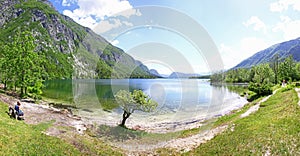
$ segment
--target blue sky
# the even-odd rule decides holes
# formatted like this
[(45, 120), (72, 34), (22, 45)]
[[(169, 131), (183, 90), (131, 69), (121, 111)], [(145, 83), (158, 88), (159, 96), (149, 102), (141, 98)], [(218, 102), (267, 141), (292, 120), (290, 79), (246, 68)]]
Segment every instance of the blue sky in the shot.
[[(175, 15), (167, 15), (169, 9), (174, 10), (194, 20), (204, 28), (214, 42), (222, 59), (225, 69), (229, 69), (260, 50), (264, 49), (274, 44), (300, 37), (300, 0), (234, 0), (190, 0), (186, 1), (180, 0), (131, 0), (127, 1), (123, 0), (51, 0), (56, 9), (61, 13), (70, 17), (80, 24), (89, 27), (97, 32), (111, 42), (144, 63), (150, 68), (155, 68), (161, 73), (168, 74), (173, 71), (203, 73), (211, 71), (207, 62), (213, 60), (205, 58), (208, 57), (203, 53), (210, 53), (210, 51), (199, 51), (193, 43), (180, 32), (172, 31), (172, 27), (168, 28), (156, 27), (157, 24), (150, 25), (146, 22), (149, 16), (144, 16), (143, 7), (159, 6), (169, 8), (164, 11), (157, 12), (153, 9), (154, 20), (167, 21), (171, 23), (177, 20), (181, 24), (187, 29), (190, 29), (196, 33), (196, 27), (191, 27), (183, 18), (177, 19)], [(127, 20), (127, 18), (134, 18), (133, 14), (137, 17), (147, 18), (143, 27), (135, 27), (139, 19)], [(126, 26), (126, 31), (115, 35), (116, 31), (111, 30)], [(158, 53), (151, 52), (151, 50), (160, 50), (156, 48), (149, 48), (149, 45), (165, 48)], [(157, 58), (150, 56), (151, 53), (155, 54)], [(117, 15), (120, 19), (111, 19)], [(217, 58), (216, 63), (221, 63)], [(97, 31), (97, 27), (102, 30)], [(200, 36), (203, 34), (194, 34)], [(168, 55), (172, 52), (172, 56)], [(183, 61), (179, 60), (183, 57)], [(178, 54), (178, 57), (173, 56)], [(176, 57), (176, 60), (171, 60)], [(142, 50), (146, 52), (139, 52)], [(122, 11), (126, 12), (120, 13)]]

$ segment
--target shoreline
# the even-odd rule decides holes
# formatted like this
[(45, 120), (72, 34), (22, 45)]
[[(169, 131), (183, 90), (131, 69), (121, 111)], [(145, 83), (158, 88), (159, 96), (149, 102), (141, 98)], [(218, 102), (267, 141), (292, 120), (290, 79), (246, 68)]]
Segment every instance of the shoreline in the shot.
[[(80, 113), (78, 108), (68, 108), (57, 106), (53, 103), (58, 102), (52, 99), (47, 98), (46, 100), (41, 100), (39, 104), (24, 101), (20, 100), (23, 105), (25, 116), (25, 122), (31, 124), (36, 124), (41, 122), (50, 121), (51, 119), (58, 120), (58, 122), (62, 122), (61, 120), (67, 121), (66, 125), (70, 125), (75, 128), (81, 133), (90, 125), (98, 124), (96, 125), (118, 126), (118, 124), (121, 120), (121, 115), (114, 112), (100, 111), (100, 112), (105, 115), (97, 118), (93, 117)], [(147, 118), (141, 119), (142, 115), (134, 114), (127, 120), (126, 126), (131, 129), (136, 130), (144, 131), (150, 133), (168, 133), (175, 132), (197, 128), (201, 127), (207, 122), (232, 113), (234, 110), (239, 110), (249, 103), (247, 102), (235, 105), (229, 109), (224, 110), (220, 110), (213, 115), (198, 115), (191, 117), (193, 118), (186, 117), (182, 120), (180, 117), (180, 113), (187, 115), (182, 112), (179, 113), (175, 112), (171, 118), (167, 114), (159, 115), (154, 115)], [(14, 97), (1, 93), (0, 96), (0, 100), (12, 106), (19, 100)], [(62, 101), (59, 101), (59, 105), (67, 104)], [(38, 117), (44, 116), (42, 114), (45, 116), (38, 120)], [(78, 122), (68, 120), (74, 120), (74, 119)], [(88, 114), (91, 112), (84, 112)]]
[[(146, 153), (148, 150), (155, 151), (156, 149), (163, 148), (178, 149), (182, 151), (188, 151), (213, 138), (227, 129), (229, 125), (223, 125), (216, 127), (209, 125), (213, 120), (217, 120), (218, 118), (232, 113), (237, 110), (242, 109), (247, 103), (239, 107), (225, 113), (216, 115), (209, 118), (202, 117), (189, 119), (182, 122), (168, 122), (157, 124), (148, 124), (146, 128), (146, 126), (135, 127), (138, 125), (136, 121), (130, 121), (126, 124), (128, 128), (130, 128), (135, 131), (143, 131), (149, 133), (156, 133), (161, 134), (174, 133), (175, 135), (171, 138), (167, 140), (150, 143), (143, 144), (139, 144), (139, 149), (127, 148), (132, 147), (130, 144), (134, 145), (136, 143), (130, 143), (130, 140), (125, 140), (125, 142), (129, 141), (129, 146), (124, 146), (124, 145), (112, 142), (108, 143), (113, 146), (124, 150), (126, 154)], [(25, 123), (30, 124), (37, 124), (45, 122), (49, 122), (53, 121), (53, 124), (44, 134), (57, 137), (64, 135), (65, 131), (60, 128), (61, 126), (72, 127), (68, 130), (75, 134), (84, 135), (86, 134), (86, 130), (90, 129), (91, 130), (96, 128), (100, 125), (108, 125), (106, 124), (100, 124), (87, 117), (84, 117), (72, 114), (69, 110), (65, 109), (58, 109), (51, 106), (49, 102), (41, 100), (39, 104), (27, 102), (21, 102), (25, 115)], [(181, 138), (176, 132), (194, 129), (195, 128), (200, 128), (207, 124), (209, 128), (198, 133), (200, 134), (194, 134)], [(14, 105), (18, 99), (1, 93), (0, 96), (0, 100), (10, 105)], [(115, 121), (110, 124), (114, 127), (118, 125)], [(135, 116), (134, 119), (138, 120)], [(119, 119), (121, 121), (121, 115)], [(97, 138), (100, 140), (102, 138)]]

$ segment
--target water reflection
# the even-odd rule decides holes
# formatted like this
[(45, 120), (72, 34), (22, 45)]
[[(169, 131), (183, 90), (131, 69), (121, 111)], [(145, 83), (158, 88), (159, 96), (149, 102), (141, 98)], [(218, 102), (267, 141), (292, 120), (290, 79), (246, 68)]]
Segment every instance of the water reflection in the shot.
[[(111, 80), (108, 79), (104, 80), (62, 80), (48, 81), (44, 90), (44, 96), (51, 98), (63, 100), (72, 103), (78, 108), (81, 115), (97, 117), (103, 118), (103, 114), (108, 119), (115, 120), (119, 119), (122, 112), (119, 108), (114, 109), (109, 113), (107, 113), (107, 109), (114, 108), (109, 105), (115, 105), (114, 94), (119, 90), (123, 89), (131, 91), (135, 89), (141, 89), (153, 99), (159, 103), (158, 109), (151, 113), (136, 112), (135, 114), (139, 119), (144, 118), (151, 118), (160, 116), (160, 119), (175, 120), (187, 120), (191, 118), (196, 118), (203, 117), (208, 118), (210, 117), (224, 114), (233, 109), (240, 107), (246, 103), (247, 101), (234, 92), (229, 91), (226, 86), (211, 86), (208, 80), (186, 79), (119, 79)], [(106, 111), (102, 111), (105, 107)]]

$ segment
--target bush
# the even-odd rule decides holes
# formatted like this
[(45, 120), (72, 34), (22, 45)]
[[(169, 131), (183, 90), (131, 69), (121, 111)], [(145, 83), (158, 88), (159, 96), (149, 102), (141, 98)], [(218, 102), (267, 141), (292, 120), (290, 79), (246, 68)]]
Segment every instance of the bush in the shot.
[(270, 84), (262, 84), (254, 83), (250, 83), (249, 86), (249, 90), (254, 92), (259, 96), (263, 96), (272, 94), (272, 88)]
[(287, 86), (283, 87), (280, 91), (280, 92), (284, 92), (294, 89), (296, 85), (294, 84), (288, 84)]
[(258, 94), (252, 91), (248, 91), (247, 94), (248, 94), (247, 99), (247, 101), (251, 102), (260, 97)]

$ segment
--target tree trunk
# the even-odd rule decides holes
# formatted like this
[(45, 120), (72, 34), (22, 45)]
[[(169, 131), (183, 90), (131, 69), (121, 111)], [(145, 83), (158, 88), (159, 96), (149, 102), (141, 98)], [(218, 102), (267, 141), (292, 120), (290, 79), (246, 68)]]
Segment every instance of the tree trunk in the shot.
[(23, 85), (20, 90), (21, 90), (21, 96), (23, 96), (24, 92)]
[(127, 119), (128, 119), (131, 114), (132, 113), (128, 113), (125, 111), (124, 110), (123, 117), (122, 121), (120, 125), (121, 126), (125, 127), (125, 123)]
[(4, 90), (8, 89), (7, 88), (7, 81), (4, 81)]

